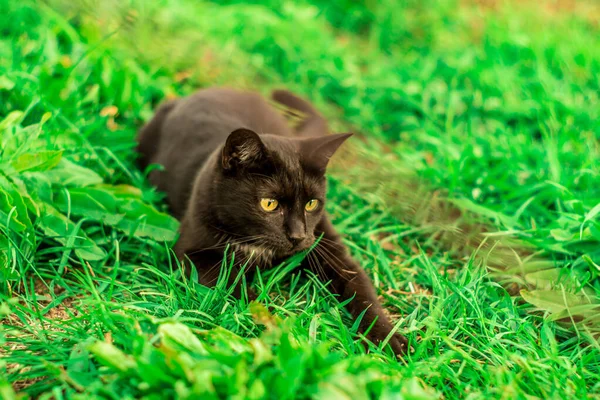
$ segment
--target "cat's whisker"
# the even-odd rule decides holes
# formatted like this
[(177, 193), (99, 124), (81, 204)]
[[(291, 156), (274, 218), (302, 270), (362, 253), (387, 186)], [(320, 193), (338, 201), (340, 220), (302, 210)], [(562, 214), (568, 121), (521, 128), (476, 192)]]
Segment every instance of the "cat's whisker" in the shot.
[(315, 267), (314, 268), (314, 272), (324, 280), (326, 280), (327, 276), (324, 269), (316, 255), (312, 253), (308, 253), (309, 259), (309, 264), (311, 259)]
[(328, 266), (332, 268), (341, 278), (347, 281), (351, 280), (352, 278), (346, 275), (349, 274), (355, 275), (357, 272), (347, 270), (340, 266), (336, 264), (335, 260), (332, 260), (332, 257), (335, 257), (342, 266), (344, 264), (336, 256), (326, 252), (325, 248), (317, 246), (315, 249), (318, 254), (326, 261)]
[(345, 248), (341, 242), (330, 239), (323, 236), (319, 238), (319, 241), (320, 243), (333, 245), (341, 249)]
[[(330, 255), (332, 258), (339, 262), (342, 267), (346, 263), (341, 259), (339, 257), (339, 256), (335, 254), (333, 249), (329, 248), (325, 245), (325, 242), (322, 246), (320, 243), (316, 247)], [(334, 243), (339, 246), (339, 243), (333, 242)], [(343, 267), (342, 270), (344, 270)]]
[(229, 245), (233, 246), (236, 245), (241, 245), (251, 243), (263, 237), (258, 235), (254, 236), (251, 236), (240, 239), (229, 238), (224, 235), (224, 239), (219, 239), (215, 245), (206, 247), (189, 252), (185, 253), (188, 255), (192, 255), (197, 254), (203, 251), (211, 250), (215, 250), (225, 248)]
[[(203, 281), (202, 277), (206, 277), (206, 278), (210, 277), (213, 271), (222, 264), (222, 261), (220, 261), (216, 263), (203, 273), (203, 275), (198, 277), (201, 283)], [(218, 279), (218, 275), (214, 281), (206, 282), (202, 284), (208, 285), (212, 285), (213, 286), (217, 283)]]
[(312, 253), (308, 252), (306, 256), (306, 259), (309, 265), (310, 270), (316, 273), (317, 273), (316, 268), (316, 267), (313, 262), (313, 257)]
[(210, 227), (228, 235), (240, 237), (245, 237), (245, 235), (241, 235), (243, 234), (228, 231), (220, 227), (218, 227), (214, 225), (209, 225)]
[(310, 270), (312, 271), (319, 276), (319, 272), (317, 269), (316, 265), (315, 265), (313, 260), (310, 254), (307, 255), (307, 259), (309, 266)]

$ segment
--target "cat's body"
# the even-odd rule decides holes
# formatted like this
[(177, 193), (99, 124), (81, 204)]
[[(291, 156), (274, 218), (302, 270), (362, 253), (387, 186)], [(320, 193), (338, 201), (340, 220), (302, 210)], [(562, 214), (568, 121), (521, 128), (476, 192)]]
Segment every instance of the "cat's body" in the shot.
[[(154, 118), (140, 131), (138, 148), (143, 168), (152, 163), (164, 165), (164, 170), (150, 172), (150, 181), (167, 194), (172, 213), (181, 219), (181, 234), (176, 246), (177, 257), (190, 259), (196, 266), (201, 283), (211, 286), (216, 283), (226, 243), (231, 243), (238, 267), (244, 263), (265, 268), (275, 265), (291, 255), (307, 249), (314, 243), (316, 237), (323, 236), (318, 245), (306, 257), (306, 265), (332, 284), (332, 290), (341, 295), (342, 299), (354, 298), (347, 306), (355, 318), (368, 308), (361, 322), (361, 330), (365, 331), (374, 323), (368, 335), (371, 340), (378, 343), (387, 337), (392, 327), (384, 314), (373, 287), (364, 271), (349, 257), (338, 235), (324, 212), (326, 186), (325, 171), (328, 160), (349, 135), (330, 135), (325, 121), (310, 104), (286, 91), (273, 92), (274, 100), (307, 116), (295, 129), (291, 128), (284, 117), (257, 94), (221, 88), (200, 90), (191, 96), (161, 105)], [(389, 342), (396, 354), (406, 352), (406, 339), (395, 333)]]

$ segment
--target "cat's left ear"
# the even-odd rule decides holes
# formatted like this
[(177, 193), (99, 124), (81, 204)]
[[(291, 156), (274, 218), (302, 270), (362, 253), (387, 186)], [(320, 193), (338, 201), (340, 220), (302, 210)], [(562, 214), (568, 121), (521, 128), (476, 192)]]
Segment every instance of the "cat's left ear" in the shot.
[(234, 131), (229, 135), (222, 151), (222, 165), (224, 169), (230, 171), (239, 168), (246, 168), (258, 165), (267, 157), (267, 151), (265, 145), (257, 134), (251, 130), (242, 128)]
[(338, 149), (353, 133), (344, 133), (342, 134), (334, 134), (311, 138), (306, 138), (301, 140), (300, 147), (303, 163), (306, 167), (311, 169), (320, 174), (324, 174), (330, 159)]

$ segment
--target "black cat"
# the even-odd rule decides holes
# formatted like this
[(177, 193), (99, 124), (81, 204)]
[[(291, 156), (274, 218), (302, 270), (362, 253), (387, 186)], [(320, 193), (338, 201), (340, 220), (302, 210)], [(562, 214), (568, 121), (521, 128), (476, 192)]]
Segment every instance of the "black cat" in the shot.
[[(331, 288), (344, 299), (353, 298), (348, 307), (355, 318), (367, 309), (360, 326), (362, 332), (371, 327), (367, 337), (377, 344), (385, 339), (392, 329), (366, 273), (350, 257), (324, 211), (326, 188), (325, 172), (329, 159), (350, 134), (329, 134), (327, 123), (309, 103), (287, 91), (275, 91), (272, 96), (275, 101), (287, 107), (289, 112), (304, 117), (293, 130), (284, 117), (258, 94), (223, 88), (211, 88), (199, 91), (188, 97), (163, 104), (149, 123), (141, 129), (138, 139), (142, 168), (151, 163), (163, 165), (164, 169), (150, 172), (150, 181), (167, 194), (171, 211), (181, 220), (180, 237), (174, 250), (181, 259), (188, 258), (195, 264), (201, 284), (215, 286), (227, 242), (234, 249), (238, 267), (245, 264), (267, 268), (298, 252), (308, 249), (322, 235), (318, 244), (305, 258), (305, 268), (311, 268), (326, 281), (331, 281)], [(396, 355), (405, 353), (408, 341), (399, 334), (394, 334), (389, 342)], [(249, 291), (251, 299), (256, 296)], [(240, 295), (239, 286), (235, 294)]]

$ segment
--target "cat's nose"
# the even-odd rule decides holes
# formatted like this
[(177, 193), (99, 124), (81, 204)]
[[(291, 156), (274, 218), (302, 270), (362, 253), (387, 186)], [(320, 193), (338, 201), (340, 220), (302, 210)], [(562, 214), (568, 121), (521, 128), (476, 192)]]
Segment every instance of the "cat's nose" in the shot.
[(304, 222), (298, 218), (292, 218), (287, 221), (286, 231), (287, 237), (290, 243), (295, 247), (302, 243), (306, 238), (307, 236)]
[(288, 239), (290, 242), (294, 247), (299, 245), (300, 244), (305, 241), (306, 237), (307, 237), (305, 233), (301, 232), (295, 232), (288, 234)]

